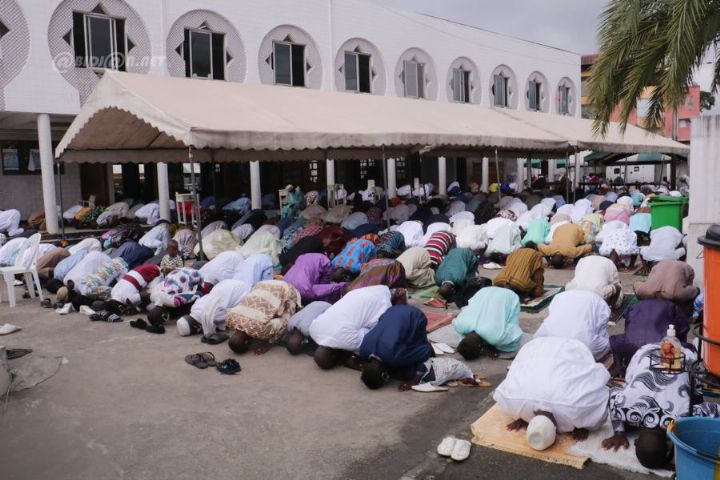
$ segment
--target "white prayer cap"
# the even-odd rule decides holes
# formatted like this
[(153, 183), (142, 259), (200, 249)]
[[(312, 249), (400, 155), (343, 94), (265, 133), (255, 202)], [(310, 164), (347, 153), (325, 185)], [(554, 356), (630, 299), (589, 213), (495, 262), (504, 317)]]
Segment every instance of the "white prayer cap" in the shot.
[(177, 320), (176, 325), (177, 330), (179, 335), (184, 337), (185, 336), (189, 336), (191, 332), (190, 331), (190, 326), (188, 321), (184, 316)]
[(555, 442), (556, 436), (556, 426), (546, 415), (537, 415), (528, 423), (526, 439), (529, 445), (535, 450), (542, 451), (550, 447)]

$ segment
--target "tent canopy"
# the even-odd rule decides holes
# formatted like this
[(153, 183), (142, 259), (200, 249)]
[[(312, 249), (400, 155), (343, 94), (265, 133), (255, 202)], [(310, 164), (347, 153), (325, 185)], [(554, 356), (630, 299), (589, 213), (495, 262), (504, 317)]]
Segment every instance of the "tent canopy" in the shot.
[(556, 153), (593, 143), (602, 146), (602, 151), (686, 153), (686, 146), (630, 126), (624, 140), (619, 134), (609, 133), (607, 143), (592, 137), (591, 122), (571, 117), (487, 108), (475, 105), (427, 101), (384, 96), (317, 91), (308, 89), (144, 75), (107, 71), (71, 125), (56, 150), (56, 156), (66, 162), (186, 162), (188, 146), (196, 149), (194, 161), (286, 160), (378, 158), (382, 148), (388, 156), (401, 155), (427, 147), (438, 154), (459, 155), (497, 149), (504, 152)]

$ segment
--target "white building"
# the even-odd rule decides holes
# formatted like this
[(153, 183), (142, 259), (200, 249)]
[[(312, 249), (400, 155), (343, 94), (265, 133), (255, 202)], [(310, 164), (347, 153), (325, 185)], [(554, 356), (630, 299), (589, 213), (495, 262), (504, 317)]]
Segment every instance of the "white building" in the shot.
[[(95, 194), (100, 205), (115, 201), (112, 166), (65, 165), (61, 183), (53, 173), (51, 143), (59, 139), (101, 76), (104, 67), (155, 75), (189, 76), (227, 81), (275, 84), (359, 94), (418, 97), (418, 101), (457, 102), (579, 116), (580, 55), (415, 13), (394, 10), (359, 0), (246, 0), (242, 2), (177, 0), (1, 0), (0, 7), (0, 209), (18, 208), (25, 216), (44, 207), (51, 232), (56, 228), (49, 213), (62, 195), (65, 206)], [(281, 166), (261, 165), (262, 188), (270, 192), (288, 182), (305, 185), (349, 182), (378, 176), (374, 162), (330, 162), (326, 165)], [(452, 179), (487, 182), (492, 166), (482, 159), (439, 159), (414, 168), (411, 158), (390, 162), (397, 170), (391, 181), (409, 182), (409, 175), (434, 178), (441, 189)], [(248, 167), (256, 180), (259, 166), (222, 165), (222, 176), (211, 166), (204, 167), (203, 182), (231, 197), (250, 190)], [(122, 180), (116, 187), (125, 196), (155, 198), (156, 166), (146, 167), (142, 176), (137, 165), (122, 165)], [(170, 192), (182, 188), (182, 169), (171, 170)], [(159, 170), (159, 182), (167, 182), (166, 170)]]

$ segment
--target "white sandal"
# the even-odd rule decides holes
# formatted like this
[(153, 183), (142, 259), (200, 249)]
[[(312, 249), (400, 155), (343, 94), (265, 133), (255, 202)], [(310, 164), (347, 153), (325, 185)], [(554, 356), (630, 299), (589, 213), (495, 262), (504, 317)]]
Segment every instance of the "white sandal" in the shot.
[(451, 456), (452, 460), (459, 462), (461, 462), (465, 460), (469, 457), (471, 448), (471, 443), (466, 440), (457, 439), (454, 445)]
[(450, 457), (453, 453), (457, 440), (455, 437), (449, 436), (443, 439), (437, 448), (437, 453), (442, 456), (446, 457)]

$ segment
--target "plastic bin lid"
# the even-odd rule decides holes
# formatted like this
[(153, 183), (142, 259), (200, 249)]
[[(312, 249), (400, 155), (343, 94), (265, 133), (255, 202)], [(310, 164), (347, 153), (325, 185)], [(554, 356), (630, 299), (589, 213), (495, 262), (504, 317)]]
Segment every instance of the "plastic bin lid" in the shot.
[(650, 198), (649, 201), (650, 204), (655, 203), (688, 203), (688, 197), (682, 196), (656, 196)]
[(720, 225), (713, 225), (708, 228), (705, 236), (698, 238), (698, 242), (702, 245), (720, 249)]

